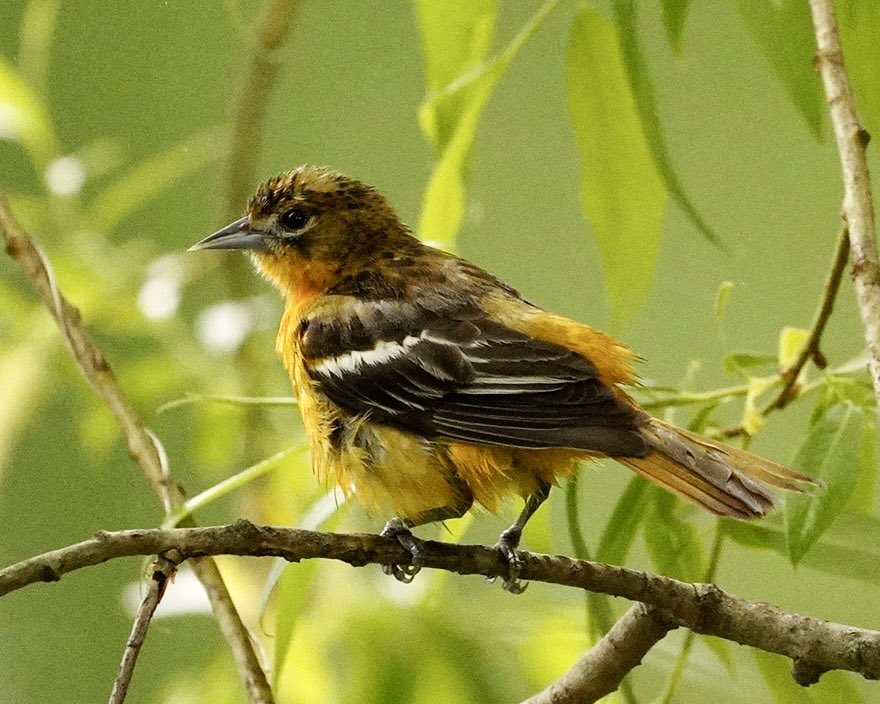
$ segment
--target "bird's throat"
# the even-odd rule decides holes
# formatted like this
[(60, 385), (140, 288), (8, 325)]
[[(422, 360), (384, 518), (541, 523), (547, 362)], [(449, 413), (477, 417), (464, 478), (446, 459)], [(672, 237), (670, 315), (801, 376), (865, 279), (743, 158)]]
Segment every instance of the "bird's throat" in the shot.
[(292, 261), (288, 258), (272, 254), (254, 254), (254, 260), (260, 272), (277, 287), (288, 303), (288, 307), (301, 312), (325, 291), (331, 280), (333, 272), (327, 266), (315, 261)]

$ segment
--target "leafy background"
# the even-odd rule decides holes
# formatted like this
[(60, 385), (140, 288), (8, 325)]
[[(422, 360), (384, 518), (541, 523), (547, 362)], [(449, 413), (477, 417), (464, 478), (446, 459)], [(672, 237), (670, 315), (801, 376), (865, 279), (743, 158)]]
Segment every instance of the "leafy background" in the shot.
[[(835, 373), (808, 372), (805, 397), (764, 420), (754, 412), (772, 397), (778, 365), (791, 359), (815, 310), (839, 228), (840, 182), (837, 159), (816, 76), (806, 3), (796, 0), (714, 3), (610, 1), (595, 4), (474, 1), (394, 3), (301, 2), (288, 40), (275, 56), (280, 66), (256, 162), (258, 179), (303, 163), (327, 164), (379, 186), (422, 237), (458, 251), (514, 284), (533, 302), (616, 333), (644, 357), (642, 400), (708, 431), (744, 420), (755, 434), (752, 449), (824, 476), (830, 488), (812, 500), (796, 499), (761, 524), (720, 523), (645, 485), (613, 464), (583, 468), (576, 483), (557, 490), (526, 531), (526, 548), (596, 557), (687, 579), (710, 578), (737, 594), (825, 618), (876, 628), (880, 593), (880, 522), (876, 516), (874, 413), (858, 363), (839, 369), (864, 348), (848, 281), (822, 345)], [(251, 57), (262, 2), (119, 3), (0, 0), (0, 186), (51, 258), (62, 287), (81, 310), (137, 407), (165, 444), (174, 476), (193, 496), (235, 475), (234, 488), (196, 511), (200, 523), (250, 520), (348, 530), (378, 530), (382, 520), (328, 498), (307, 468), (296, 409), (285, 405), (239, 406), (205, 400), (161, 408), (190, 394), (284, 396), (289, 387), (271, 349), (281, 303), (235, 256), (184, 255), (185, 248), (226, 221), (230, 114)], [(477, 579), (425, 572), (410, 586), (394, 584), (375, 570), (313, 562), (284, 569), (258, 560), (223, 560), (222, 569), (271, 658), (280, 702), (518, 702), (561, 674), (625, 605), (538, 583), (516, 599)], [(6, 261), (0, 281), (0, 560), (4, 564), (109, 529), (159, 524), (163, 518), (140, 473), (127, 456), (111, 419), (73, 367), (53, 326), (12, 263)], [(142, 564), (117, 562), (7, 596), (0, 605), (0, 677), (5, 701), (93, 702), (106, 697), (128, 630)], [(676, 632), (652, 651), (623, 695), (631, 701), (872, 701), (877, 686), (836, 672), (805, 693), (789, 682), (784, 659)], [(154, 622), (135, 676), (130, 702), (244, 701), (230, 658), (191, 581), (183, 573), (166, 597), (166, 615)], [(880, 132), (880, 14), (871, 0), (840, 1), (846, 55), (867, 129)], [(490, 544), (517, 508), (505, 516), (465, 518), (424, 535)], [(290, 447), (295, 451), (243, 475), (236, 473)]]

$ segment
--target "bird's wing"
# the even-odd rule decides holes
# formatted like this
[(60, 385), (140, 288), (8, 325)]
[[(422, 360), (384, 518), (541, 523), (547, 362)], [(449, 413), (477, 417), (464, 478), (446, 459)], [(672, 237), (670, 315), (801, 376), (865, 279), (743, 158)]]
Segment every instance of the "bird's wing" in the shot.
[(576, 448), (616, 456), (641, 456), (647, 452), (647, 443), (638, 429), (643, 419), (639, 411), (598, 380), (595, 367), (580, 355), (564, 347), (535, 339), (494, 321), (477, 308), (463, 305), (440, 314), (412, 304), (378, 302), (358, 305), (355, 314), (310, 320), (302, 335), (302, 350), (307, 370), (323, 394), (347, 412), (426, 437), (523, 448)]

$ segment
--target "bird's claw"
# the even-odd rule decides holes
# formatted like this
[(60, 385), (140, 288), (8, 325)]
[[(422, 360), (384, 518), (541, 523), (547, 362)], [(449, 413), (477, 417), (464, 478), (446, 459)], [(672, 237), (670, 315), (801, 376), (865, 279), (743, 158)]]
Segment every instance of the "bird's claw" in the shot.
[(421, 567), (413, 565), (403, 565), (391, 564), (389, 565), (382, 565), (382, 570), (384, 574), (394, 577), (398, 581), (405, 584), (412, 582), (416, 574), (420, 571)]
[(415, 537), (399, 518), (392, 518), (386, 525), (380, 535), (387, 538), (396, 538), (401, 545), (409, 551), (412, 556), (411, 563), (407, 565), (400, 565), (396, 564), (382, 565), (382, 570), (384, 574), (392, 576), (399, 581), (406, 584), (411, 583), (424, 564), (424, 551), (421, 540)]
[[(502, 582), (502, 588), (512, 594), (522, 594), (526, 589), (529, 583), (520, 581), (519, 577), (524, 567), (523, 561), (516, 549), (519, 543), (520, 535), (506, 531), (501, 534), (495, 547), (505, 559), (508, 565), (508, 572)], [(487, 578), (487, 581), (494, 582), (495, 578)]]

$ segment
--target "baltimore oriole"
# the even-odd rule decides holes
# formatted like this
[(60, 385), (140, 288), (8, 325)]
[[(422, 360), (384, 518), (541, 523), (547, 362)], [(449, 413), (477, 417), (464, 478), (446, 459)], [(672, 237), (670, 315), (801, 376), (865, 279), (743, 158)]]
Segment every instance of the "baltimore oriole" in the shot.
[(774, 503), (766, 484), (794, 491), (811, 478), (775, 462), (702, 437), (647, 415), (620, 387), (635, 383), (632, 354), (622, 343), (601, 332), (530, 304), (508, 285), (473, 264), (415, 239), (380, 193), (358, 181), (324, 168), (302, 167), (267, 180), (249, 201), (245, 215), (190, 249), (249, 249), (259, 270), (278, 287), (286, 302), (276, 346), (290, 375), (319, 477), (335, 479), (344, 493), (352, 487), (362, 504), (391, 516), (382, 534), (397, 537), (413, 555), (413, 567), (391, 566), (385, 570), (408, 582), (419, 567), (420, 543), (409, 531), (414, 526), (462, 516), (476, 502), (494, 512), (504, 494), (518, 493), (526, 503), (516, 522), (501, 534), (497, 546), (511, 565), (505, 588), (518, 592), (521, 562), (516, 552), (523, 528), (560, 478), (571, 475), (578, 460), (610, 456), (648, 479), (718, 515), (746, 519), (765, 514)]

